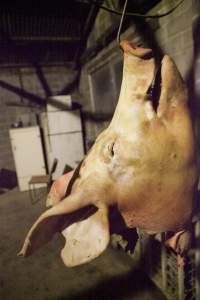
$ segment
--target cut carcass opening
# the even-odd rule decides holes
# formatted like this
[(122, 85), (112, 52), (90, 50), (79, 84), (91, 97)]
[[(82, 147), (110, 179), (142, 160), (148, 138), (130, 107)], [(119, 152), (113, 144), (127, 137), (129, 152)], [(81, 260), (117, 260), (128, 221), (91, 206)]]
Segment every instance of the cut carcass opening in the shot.
[(155, 76), (152, 83), (147, 92), (148, 101), (149, 100), (153, 101), (152, 102), (153, 107), (156, 113), (159, 104), (159, 100), (161, 92), (161, 65), (160, 63), (157, 67), (155, 74)]

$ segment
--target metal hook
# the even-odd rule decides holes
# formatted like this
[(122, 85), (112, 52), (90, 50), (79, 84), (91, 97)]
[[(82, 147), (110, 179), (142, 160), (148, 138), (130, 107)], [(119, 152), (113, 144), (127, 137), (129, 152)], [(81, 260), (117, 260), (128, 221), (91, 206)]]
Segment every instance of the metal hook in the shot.
[(125, 15), (127, 5), (128, 1), (129, 0), (125, 0), (125, 2), (123, 10), (121, 17), (120, 24), (118, 30), (117, 37), (117, 41), (120, 45), (120, 36), (123, 23)]

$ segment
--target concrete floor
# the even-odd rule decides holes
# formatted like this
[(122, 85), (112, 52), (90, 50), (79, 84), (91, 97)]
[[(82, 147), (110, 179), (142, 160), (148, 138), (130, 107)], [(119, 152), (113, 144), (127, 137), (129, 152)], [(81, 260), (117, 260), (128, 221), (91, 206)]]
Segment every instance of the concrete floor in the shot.
[(5, 300), (16, 300), (31, 299), (44, 300), (48, 299), (57, 300), (108, 300), (112, 299), (116, 300), (120, 299), (135, 300), (166, 300), (163, 295), (135, 264), (131, 258), (122, 251), (116, 250), (110, 248), (104, 252), (101, 256), (90, 263), (79, 267), (71, 268), (66, 268), (61, 261), (59, 253), (63, 242), (60, 236), (56, 236), (52, 241), (34, 255), (26, 259), (15, 256), (22, 245), (26, 232), (41, 212), (45, 210), (45, 197), (39, 202), (33, 205), (30, 202), (29, 196), (27, 192), (22, 193), (16, 190), (7, 193), (0, 196), (0, 299)]

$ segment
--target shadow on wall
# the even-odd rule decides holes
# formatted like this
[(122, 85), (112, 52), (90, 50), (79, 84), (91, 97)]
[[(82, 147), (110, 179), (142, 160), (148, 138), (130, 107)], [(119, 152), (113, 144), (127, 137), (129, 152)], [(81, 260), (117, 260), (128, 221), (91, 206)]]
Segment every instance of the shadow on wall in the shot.
[[(35, 67), (37, 76), (42, 85), (42, 86), (47, 98), (45, 98), (41, 97), (36, 94), (32, 93), (21, 88), (13, 85), (2, 80), (0, 80), (0, 87), (6, 90), (26, 99), (31, 103), (29, 104), (38, 105), (44, 107), (48, 104), (50, 104), (54, 106), (60, 110), (65, 110), (70, 108), (66, 105), (53, 99), (52, 98), (47, 100), (48, 97), (52, 96), (52, 93), (47, 81), (46, 80), (43, 72), (40, 66), (36, 65), (34, 65)], [(99, 122), (111, 120), (112, 114), (106, 113), (98, 113), (87, 111), (83, 110), (85, 111), (82, 111), (82, 115), (84, 120), (89, 120), (93, 122)], [(70, 92), (74, 91), (78, 85), (80, 78), (80, 71), (78, 71), (77, 74), (71, 82), (62, 88), (58, 94), (59, 95), (63, 95), (70, 94)], [(78, 103), (74, 102), (72, 104), (72, 111), (73, 113), (73, 109), (80, 109), (81, 107), (82, 106)], [(12, 104), (8, 103), (7, 102), (8, 106), (12, 106)], [(14, 105), (18, 106), (17, 105), (16, 102)]]
[[(45, 99), (53, 95), (50, 87), (46, 79), (43, 71), (40, 65), (38, 65), (36, 61), (35, 63), (35, 58), (31, 57), (30, 58), (30, 64), (35, 68), (35, 72), (40, 82), (44, 92), (46, 96), (45, 98), (41, 97), (36, 94), (31, 93), (23, 89), (6, 82), (2, 80), (0, 80), (0, 87), (1, 87), (24, 98), (28, 100), (32, 103), (40, 106), (44, 106), (47, 104)], [(65, 94), (69, 94), (73, 89), (75, 89), (79, 81), (80, 77), (80, 70), (79, 70), (73, 80), (61, 89), (58, 94), (61, 95)], [(16, 46), (15, 43), (10, 36), (7, 35), (7, 33), (3, 32), (2, 28), (0, 28), (0, 32), (2, 36), (6, 39), (10, 47), (11, 45), (15, 50)], [(58, 102), (52, 100), (51, 104), (61, 109), (65, 109), (67, 108), (60, 107)]]
[[(37, 76), (42, 86), (46, 96), (45, 98), (41, 97), (36, 94), (27, 91), (22, 88), (18, 87), (6, 82), (7, 81), (0, 80), (0, 87), (5, 89), (30, 101), (30, 103), (38, 105), (44, 107), (47, 103), (46, 97), (47, 98), (53, 95), (52, 94), (52, 93), (48, 83), (40, 66), (34, 64)], [(62, 88), (62, 90), (58, 93), (59, 95), (68, 94), (77, 86), (79, 79), (80, 76), (79, 71), (76, 77), (68, 84)], [(61, 110), (66, 108), (66, 106), (52, 99), (48, 101), (48, 102)]]

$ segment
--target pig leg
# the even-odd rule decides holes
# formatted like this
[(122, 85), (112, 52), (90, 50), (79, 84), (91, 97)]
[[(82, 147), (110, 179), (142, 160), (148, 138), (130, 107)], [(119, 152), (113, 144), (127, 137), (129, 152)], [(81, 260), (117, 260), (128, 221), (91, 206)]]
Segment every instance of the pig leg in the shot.
[[(61, 256), (64, 263), (68, 266), (73, 266), (87, 261), (94, 258), (99, 255), (99, 247), (106, 242), (103, 240), (108, 238), (108, 236), (104, 234), (101, 234), (103, 224), (102, 223), (103, 221), (106, 225), (107, 220), (102, 213), (100, 209), (98, 212), (89, 218), (81, 222), (78, 222), (68, 227), (67, 228), (67, 224), (63, 224), (64, 229), (62, 233), (67, 242), (61, 252)], [(74, 170), (58, 178), (53, 184), (48, 195), (47, 200), (47, 206), (54, 206), (63, 199), (66, 193), (68, 185), (74, 173)], [(87, 233), (87, 235), (83, 235), (83, 231)], [(96, 238), (97, 236), (100, 237), (102, 236), (104, 238)], [(91, 227), (96, 224), (95, 228)], [(88, 212), (85, 213), (88, 214)]]
[(161, 74), (162, 80), (162, 89), (159, 101), (158, 111), (158, 115), (159, 117), (163, 117), (165, 119), (169, 119), (172, 121), (174, 120), (174, 116), (179, 114), (185, 112), (186, 107), (185, 104), (187, 100), (187, 93), (180, 74), (177, 69), (173, 61), (170, 57), (166, 55), (163, 59), (162, 64)]
[(72, 224), (71, 226), (62, 231), (63, 236), (65, 237), (66, 241), (65, 245), (61, 252), (61, 256), (63, 261), (66, 266), (70, 267), (82, 264), (88, 262), (93, 259), (100, 255), (105, 249), (108, 245), (110, 238), (109, 226), (108, 215), (107, 207), (103, 206), (97, 210), (97, 212), (87, 219), (83, 221)]
[[(83, 190), (66, 197), (66, 198), (62, 201), (42, 214), (29, 231), (21, 251), (19, 253), (20, 256), (27, 256), (31, 254), (52, 238), (54, 234), (60, 230), (64, 222), (66, 227), (62, 232), (66, 240), (70, 243), (64, 247), (61, 254), (64, 263), (68, 266), (78, 265), (94, 258), (104, 251), (109, 242), (110, 238), (108, 215), (108, 207), (102, 202), (92, 203), (91, 199), (92, 195)], [(91, 216), (85, 220), (77, 222), (73, 225), (71, 219), (71, 213), (78, 212), (82, 208), (91, 209), (92, 205), (97, 207), (98, 210)], [(66, 223), (69, 217), (69, 224)], [(88, 213), (86, 209), (85, 213)], [(81, 252), (81, 254), (77, 253)]]

